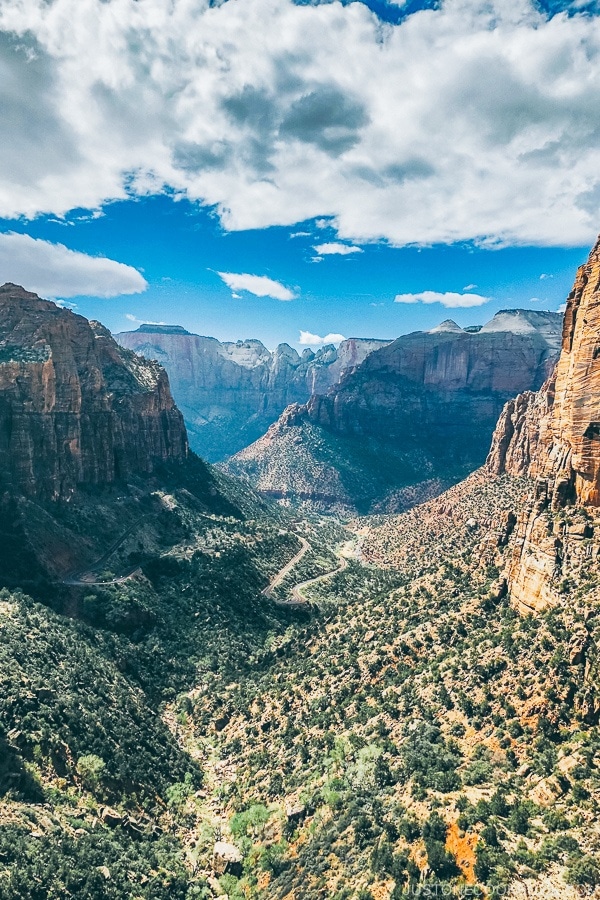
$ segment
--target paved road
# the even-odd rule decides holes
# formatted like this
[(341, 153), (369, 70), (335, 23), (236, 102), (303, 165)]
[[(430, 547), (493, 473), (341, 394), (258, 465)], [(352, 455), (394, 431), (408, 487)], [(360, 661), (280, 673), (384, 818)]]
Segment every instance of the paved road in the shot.
[(347, 542), (337, 554), (339, 559), (339, 565), (334, 569), (315, 577), (296, 584), (291, 588), (291, 598), (287, 600), (276, 599), (272, 597), (274, 590), (283, 580), (304, 555), (310, 547), (307, 541), (301, 537), (303, 546), (293, 559), (284, 566), (268, 586), (262, 591), (263, 595), (270, 598), (279, 606), (290, 607), (308, 606), (309, 602), (302, 593), (305, 588), (332, 576), (344, 570), (348, 563), (348, 558), (356, 558), (356, 544), (354, 540)]
[(303, 538), (300, 538), (302, 546), (296, 555), (282, 568), (270, 583), (261, 593), (268, 598), (272, 598), (273, 592), (281, 583), (294, 566), (298, 563), (310, 548), (310, 544)]
[(141, 571), (137, 564), (120, 576), (108, 581), (101, 581), (97, 579), (99, 570), (104, 567), (108, 560), (130, 535), (144, 520), (147, 516), (143, 516), (128, 528), (109, 548), (94, 564), (87, 569), (72, 573), (63, 580), (63, 584), (71, 586), (80, 586), (105, 585), (122, 583)]
[[(338, 552), (339, 564), (336, 568), (313, 578), (297, 584), (292, 589), (292, 593), (293, 601), (304, 604), (308, 603), (302, 592), (305, 588), (332, 576), (344, 570), (348, 564), (348, 557), (354, 554), (354, 541), (349, 542)], [(352, 551), (348, 548), (352, 546)]]
[(119, 584), (128, 580), (134, 576), (141, 573), (141, 568), (137, 565), (126, 573), (111, 580), (93, 580), (98, 576), (90, 570), (77, 575), (73, 575), (68, 578), (63, 580), (63, 584), (71, 586), (91, 586)]

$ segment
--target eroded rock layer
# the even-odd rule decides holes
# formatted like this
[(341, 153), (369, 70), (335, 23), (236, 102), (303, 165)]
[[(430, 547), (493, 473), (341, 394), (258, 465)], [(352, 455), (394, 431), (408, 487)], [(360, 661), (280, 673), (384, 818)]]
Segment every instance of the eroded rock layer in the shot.
[[(399, 511), (406, 506), (402, 494), (408, 486), (416, 486), (415, 502), (431, 494), (431, 484), (438, 484), (440, 490), (461, 479), (484, 462), (493, 430), (506, 401), (521, 391), (538, 389), (553, 369), (560, 345), (561, 317), (555, 313), (510, 310), (498, 313), (487, 325), (476, 331), (465, 331), (448, 322), (428, 333), (418, 332), (403, 336), (369, 355), (325, 394), (314, 394), (306, 405), (290, 407), (264, 437), (233, 457), (228, 463), (229, 471), (247, 475), (255, 486), (273, 496), (314, 500), (364, 512), (385, 511)], [(392, 499), (381, 508), (382, 497)]]
[(167, 375), (161, 367), (119, 347), (105, 328), (9, 283), (0, 288), (0, 489), (44, 500), (66, 498), (80, 485), (105, 485), (133, 475), (152, 472), (157, 463), (184, 460), (188, 451), (184, 421), (172, 398)]
[(573, 289), (568, 298), (564, 321), (561, 352), (555, 373), (538, 393), (523, 394), (507, 404), (498, 422), (487, 464), (488, 470), (495, 474), (527, 475), (536, 479), (534, 499), (520, 512), (515, 541), (506, 568), (506, 577), (513, 601), (523, 610), (537, 610), (557, 600), (559, 592), (567, 590), (570, 576), (589, 567), (598, 556), (600, 548), (600, 518), (597, 511), (600, 506), (600, 240), (593, 249), (587, 263), (579, 268)]
[(312, 393), (323, 393), (339, 381), (344, 373), (360, 364), (370, 353), (386, 345), (386, 341), (353, 338), (343, 341), (337, 349), (331, 344), (314, 353), (307, 348), (301, 355), (287, 344), (280, 344), (272, 353), (258, 340), (224, 342), (190, 333), (178, 326), (159, 326), (143, 325), (136, 331), (117, 334), (116, 339), (121, 345), (160, 362), (168, 372), (174, 396), (185, 417), (192, 448), (210, 461), (221, 460), (251, 443), (262, 435), (290, 403), (306, 403)]

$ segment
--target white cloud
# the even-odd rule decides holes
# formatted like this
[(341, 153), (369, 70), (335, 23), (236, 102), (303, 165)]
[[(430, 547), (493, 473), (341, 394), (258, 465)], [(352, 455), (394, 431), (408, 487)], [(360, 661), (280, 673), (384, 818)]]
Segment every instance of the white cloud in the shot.
[(338, 242), (328, 242), (313, 247), (317, 254), (324, 255), (346, 255), (363, 252), (361, 248), (356, 246), (346, 244)]
[(120, 295), (140, 293), (147, 288), (147, 282), (136, 268), (105, 257), (94, 257), (69, 249), (64, 245), (33, 238), (28, 235), (10, 232), (0, 234), (0, 283), (9, 282), (20, 284), (28, 290), (35, 292), (42, 296), (67, 298), (82, 295), (107, 298)]
[(140, 325), (144, 324), (151, 325), (158, 325), (160, 326), (168, 324), (162, 321), (156, 322), (146, 319), (140, 319), (134, 315), (130, 313), (126, 313), (125, 318), (131, 322)]
[(533, 0), (444, 0), (438, 8), (416, 12), (397, 25), (383, 25), (363, 3), (296, 4), (291, 0), (238, 0), (234, 3), (105, 0), (0, 1), (0, 59), (3, 132), (0, 147), (0, 216), (62, 215), (74, 208), (97, 210), (106, 200), (169, 190), (215, 206), (225, 228), (237, 230), (303, 222), (316, 217), (340, 239), (360, 243), (382, 239), (396, 245), (473, 240), (486, 244), (585, 245), (596, 236), (600, 198), (600, 144), (597, 137), (600, 105), (600, 18), (580, 15), (546, 17)]
[(564, 313), (566, 310), (567, 303), (563, 303), (557, 308), (557, 312), (562, 313)]
[(344, 336), (338, 333), (330, 333), (322, 337), (307, 331), (302, 331), (301, 329), (300, 334), (299, 343), (302, 345), (318, 347), (328, 344), (338, 344), (346, 339)]
[(410, 293), (400, 294), (395, 297), (395, 303), (414, 304), (418, 303), (429, 304), (439, 303), (445, 307), (450, 308), (464, 308), (480, 306), (488, 302), (490, 298), (475, 294), (447, 292), (424, 291), (417, 293)]
[(538, 277), (540, 277), (540, 281), (541, 280), (549, 279), (555, 277), (551, 274), (543, 273)]
[(290, 239), (304, 237), (310, 237), (312, 233), (305, 231), (297, 231), (299, 232), (294, 232), (289, 235)]
[(270, 297), (282, 301), (290, 301), (295, 298), (295, 294), (284, 285), (272, 279), (265, 276), (258, 276), (250, 274), (219, 272), (217, 273), (234, 293), (234, 297), (238, 291), (245, 291), (260, 297)]
[(468, 292), (473, 290), (478, 287), (477, 286), (476, 284), (472, 283), (467, 285), (463, 288), (463, 291)]

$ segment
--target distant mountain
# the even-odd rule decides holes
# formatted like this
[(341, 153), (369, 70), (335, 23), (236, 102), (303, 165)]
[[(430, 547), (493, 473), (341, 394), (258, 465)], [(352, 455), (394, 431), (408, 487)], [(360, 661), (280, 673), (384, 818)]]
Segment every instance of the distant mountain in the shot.
[(370, 352), (386, 345), (386, 341), (366, 339), (350, 339), (342, 342), (337, 349), (330, 344), (315, 353), (307, 349), (300, 355), (288, 344), (280, 344), (272, 353), (258, 340), (220, 342), (214, 338), (191, 334), (179, 326), (143, 325), (135, 331), (116, 334), (115, 338), (120, 345), (161, 363), (168, 372), (174, 396), (185, 418), (192, 449), (210, 461), (222, 460), (261, 437), (289, 404), (306, 402), (313, 393), (322, 393), (338, 382), (344, 373), (362, 362)]
[(454, 482), (484, 462), (495, 424), (505, 402), (522, 390), (537, 389), (552, 370), (559, 353), (562, 317), (556, 313), (505, 309), (478, 331), (465, 331), (449, 320), (430, 333), (418, 332), (404, 336), (372, 353), (324, 395), (313, 395), (307, 403), (290, 408), (262, 439), (235, 455), (225, 466), (230, 473), (247, 476), (255, 487), (271, 496), (311, 502), (318, 506), (364, 512), (386, 508), (383, 498), (388, 495), (387, 509), (400, 510)]

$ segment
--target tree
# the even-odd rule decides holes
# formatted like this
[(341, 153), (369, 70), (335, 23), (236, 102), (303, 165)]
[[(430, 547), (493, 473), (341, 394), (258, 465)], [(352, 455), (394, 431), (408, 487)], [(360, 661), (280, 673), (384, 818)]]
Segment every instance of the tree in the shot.
[(80, 757), (77, 764), (77, 771), (80, 776), (85, 787), (92, 791), (96, 790), (105, 772), (106, 766), (103, 760), (95, 754), (88, 754)]

